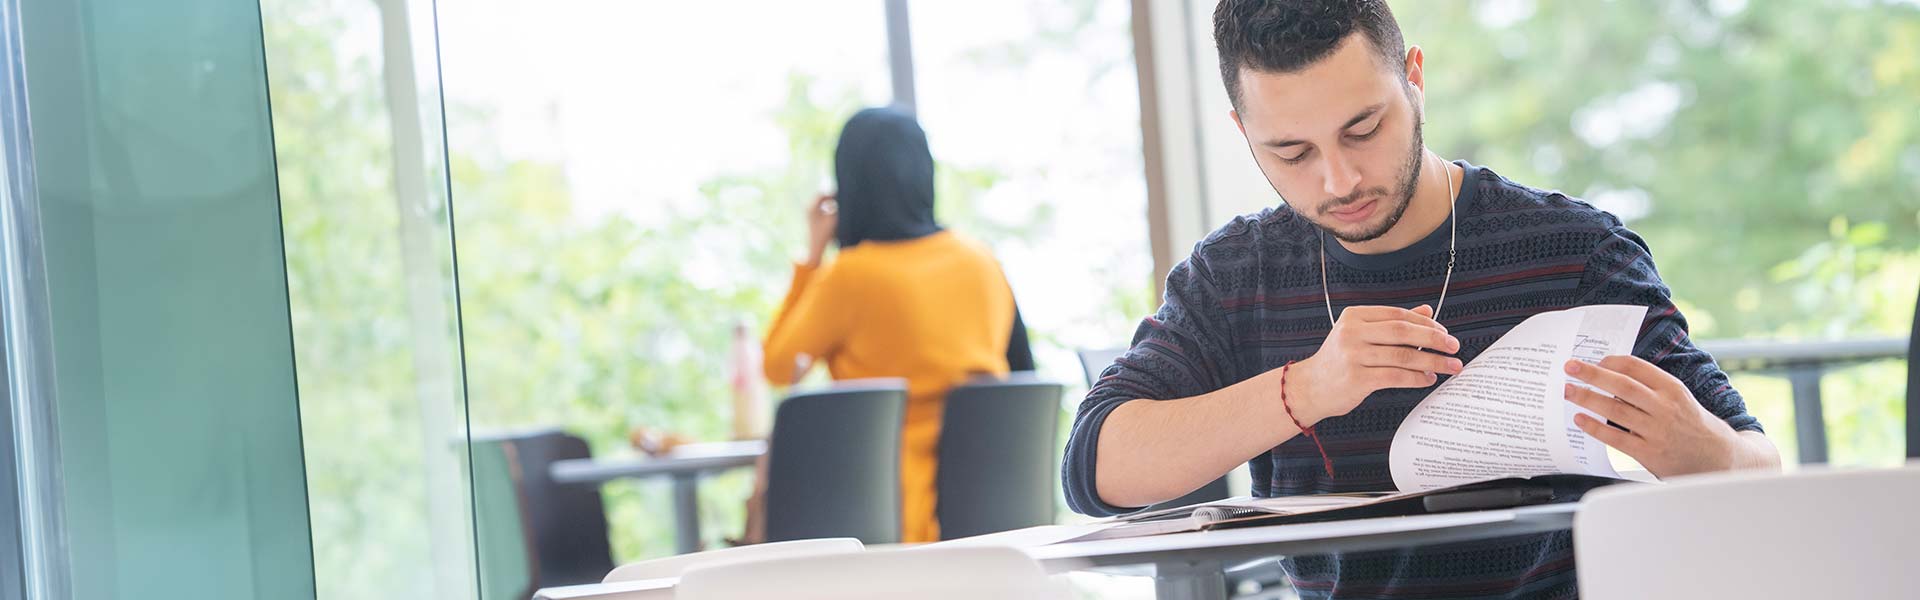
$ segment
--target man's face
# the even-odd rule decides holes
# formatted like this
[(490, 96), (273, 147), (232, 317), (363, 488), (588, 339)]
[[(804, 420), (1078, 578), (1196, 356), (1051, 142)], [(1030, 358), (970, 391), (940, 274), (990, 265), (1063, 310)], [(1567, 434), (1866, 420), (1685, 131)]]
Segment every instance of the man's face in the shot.
[(1379, 59), (1361, 34), (1355, 33), (1330, 56), (1295, 73), (1278, 74), (1242, 69), (1239, 109), (1234, 115), (1250, 146), (1256, 162), (1273, 187), (1296, 212), (1340, 240), (1351, 243), (1370, 241), (1383, 235), (1397, 223), (1411, 202), (1423, 154), (1419, 109), (1410, 97), (1414, 92), (1406, 79)]

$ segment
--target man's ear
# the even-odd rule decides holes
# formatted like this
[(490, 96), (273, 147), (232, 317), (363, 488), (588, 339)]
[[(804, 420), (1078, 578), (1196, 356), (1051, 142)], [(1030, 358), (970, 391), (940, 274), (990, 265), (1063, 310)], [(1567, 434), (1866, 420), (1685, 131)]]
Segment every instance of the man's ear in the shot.
[(1425, 109), (1424, 104), (1424, 52), (1417, 44), (1408, 48), (1405, 59), (1406, 83), (1412, 91), (1412, 99), (1423, 113)]
[(1237, 110), (1230, 109), (1230, 116), (1234, 122), (1237, 128), (1244, 137), (1245, 133), (1244, 123), (1242, 122)]

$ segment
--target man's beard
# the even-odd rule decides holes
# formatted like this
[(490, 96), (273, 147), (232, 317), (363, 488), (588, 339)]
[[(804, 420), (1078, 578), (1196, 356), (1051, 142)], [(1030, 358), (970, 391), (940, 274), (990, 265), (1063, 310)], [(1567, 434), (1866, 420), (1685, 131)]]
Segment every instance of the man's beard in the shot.
[[(1319, 219), (1308, 219), (1316, 226), (1341, 241), (1349, 243), (1359, 243), (1371, 241), (1384, 235), (1396, 225), (1408, 209), (1415, 193), (1424, 157), (1422, 124), (1419, 109), (1415, 108), (1413, 119), (1414, 134), (1400, 181), (1400, 188), (1390, 193), (1383, 188), (1356, 191), (1348, 196), (1325, 203), (1317, 211)], [(1332, 211), (1362, 203), (1377, 195), (1384, 204), (1386, 218), (1374, 227), (1356, 232), (1343, 231), (1326, 225), (1324, 221)]]

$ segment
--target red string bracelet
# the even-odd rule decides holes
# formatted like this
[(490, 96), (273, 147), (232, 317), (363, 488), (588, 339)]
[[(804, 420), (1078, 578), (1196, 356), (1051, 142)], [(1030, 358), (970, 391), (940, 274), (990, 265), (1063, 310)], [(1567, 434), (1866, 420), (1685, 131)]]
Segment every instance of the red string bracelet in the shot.
[(1314, 442), (1323, 460), (1323, 465), (1329, 478), (1334, 478), (1335, 474), (1332, 462), (1313, 427), (1303, 425), (1293, 413), (1290, 406), (1286, 400), (1285, 379), (1287, 371), (1293, 363), (1290, 361), (1281, 368), (1280, 379), (1280, 397), (1283, 408), (1299, 430), (1304, 435)]

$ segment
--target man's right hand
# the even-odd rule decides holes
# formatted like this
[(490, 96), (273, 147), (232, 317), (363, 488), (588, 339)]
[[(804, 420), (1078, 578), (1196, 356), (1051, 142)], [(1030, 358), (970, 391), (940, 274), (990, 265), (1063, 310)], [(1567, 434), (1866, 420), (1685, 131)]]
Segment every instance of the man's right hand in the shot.
[(1411, 310), (1381, 306), (1356, 306), (1345, 309), (1320, 349), (1311, 357), (1293, 365), (1284, 382), (1286, 402), (1297, 419), (1307, 427), (1329, 417), (1347, 414), (1375, 391), (1392, 388), (1423, 388), (1435, 384), (1438, 374), (1457, 375), (1463, 367), (1460, 360), (1449, 355), (1459, 352), (1461, 343), (1432, 318), (1432, 307), (1424, 305)]
[[(1294, 437), (1292, 419), (1308, 427), (1328, 417), (1347, 414), (1373, 392), (1385, 388), (1415, 388), (1433, 385), (1437, 373), (1457, 374), (1461, 367), (1457, 358), (1418, 350), (1424, 348), (1449, 354), (1459, 352), (1459, 342), (1432, 320), (1433, 310), (1424, 306), (1412, 310), (1375, 306), (1348, 307), (1318, 351), (1283, 374), (1276, 369), (1222, 388), (1195, 396), (1158, 400), (1136, 399), (1120, 403), (1100, 426), (1093, 476), (1098, 499), (1118, 507), (1145, 506), (1180, 496)], [(1295, 419), (1284, 416), (1277, 384), (1284, 385), (1285, 402)]]

